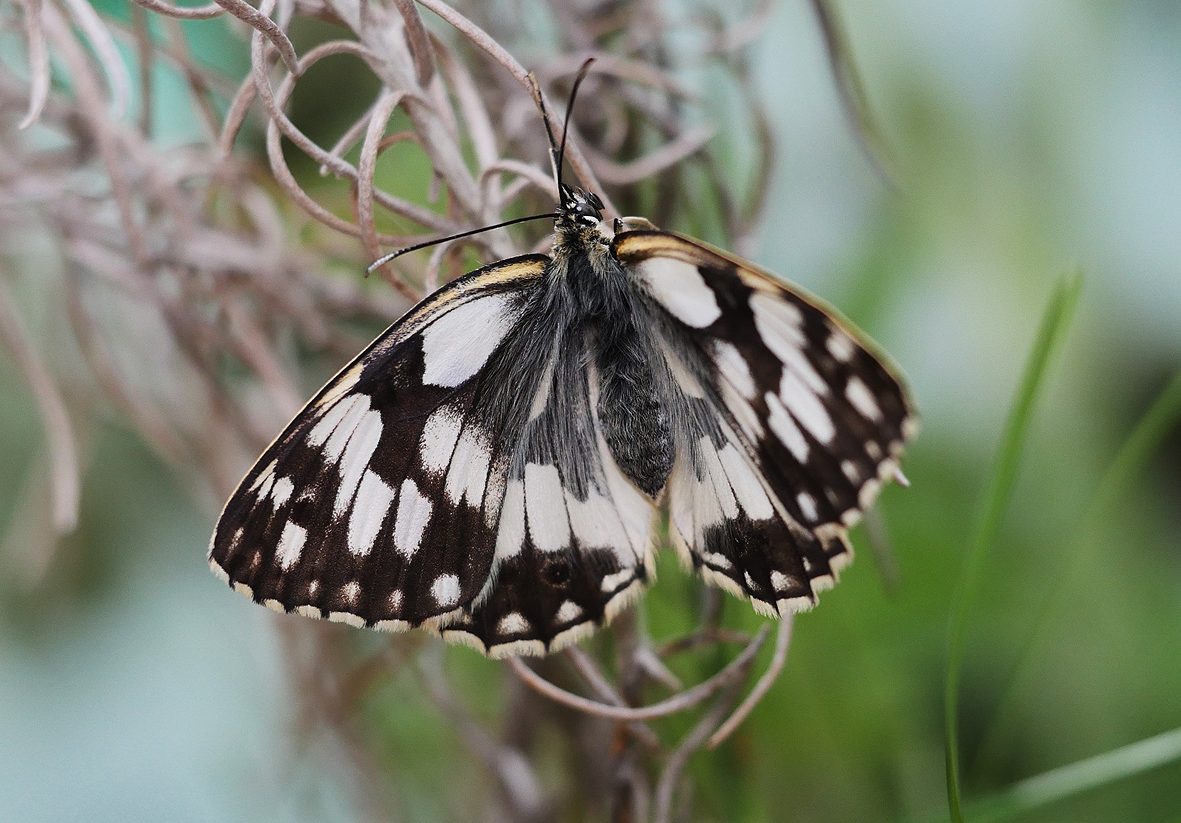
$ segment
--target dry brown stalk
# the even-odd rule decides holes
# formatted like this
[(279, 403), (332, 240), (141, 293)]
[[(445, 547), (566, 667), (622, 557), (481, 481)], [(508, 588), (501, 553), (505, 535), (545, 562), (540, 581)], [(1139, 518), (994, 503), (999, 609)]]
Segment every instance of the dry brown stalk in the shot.
[[(745, 52), (761, 30), (772, 5), (682, 19), (662, 3), (567, 2), (546, 4), (547, 38), (484, 3), (432, 0), (263, 0), (257, 7), (235, 0), (185, 8), (159, 0), (139, 0), (130, 24), (104, 18), (83, 0), (19, 0), (14, 17), (26, 47), (27, 71), (20, 77), (0, 68), (0, 252), (9, 263), (0, 282), (0, 340), (16, 361), (41, 411), (49, 445), (54, 523), (60, 532), (72, 528), (79, 494), (75, 428), (89, 429), (98, 413), (124, 421), (213, 504), (229, 492), (247, 463), (276, 431), (276, 420), (295, 411), (307, 382), (295, 342), (337, 364), (362, 347), (357, 321), (376, 327), (458, 272), (464, 261), (456, 243), (381, 268), (390, 290), (366, 283), (359, 272), (383, 251), (551, 206), (554, 194), (541, 125), (529, 93), (535, 76), (556, 131), (571, 74), (588, 55), (599, 61), (573, 125), (567, 158), (578, 181), (601, 194), (610, 214), (627, 213), (647, 186), (668, 194), (686, 190), (697, 169), (717, 192), (730, 240), (748, 239), (758, 222), (772, 159), (770, 128), (745, 71)], [(333, 728), (356, 769), (360, 808), (380, 819), (404, 787), (375, 753), (380, 746), (355, 724), (356, 710), (389, 672), (408, 666), (495, 788), (482, 813), (489, 819), (546, 820), (564, 816), (580, 798), (605, 796), (618, 819), (674, 819), (689, 757), (729, 736), (786, 665), (791, 622), (781, 624), (770, 666), (744, 702), (738, 703), (768, 632), (749, 637), (717, 626), (717, 597), (709, 595), (697, 629), (655, 646), (640, 620), (620, 620), (613, 629), (620, 654), (614, 666), (581, 649), (536, 669), (517, 660), (500, 669), (509, 678), (511, 726), (497, 733), (449, 686), (438, 643), (397, 637), (367, 659), (343, 651), (336, 628), (287, 619), (281, 624), (304, 729)], [(730, 70), (731, 92), (748, 102), (757, 168), (743, 171), (753, 190), (733, 191), (735, 177), (708, 152), (716, 127), (690, 121), (698, 96), (677, 69), (706, 60)], [(302, 82), (326, 59), (377, 79), (377, 90), (326, 149), (293, 120), (288, 105)], [(177, 20), (197, 21), (232, 15), (251, 65), (247, 77), (230, 77), (193, 50)], [(59, 339), (84, 367), (54, 372), (21, 318), (21, 295), (61, 301)], [(151, 95), (151, 77), (162, 71), (182, 78), (199, 128), (182, 144), (159, 139), (155, 107), (170, 103)], [(427, 156), (433, 173), (432, 198), (424, 203), (380, 171), (383, 154), (409, 147)], [(684, 652), (729, 643), (744, 644), (728, 665), (701, 683), (683, 687), (664, 661)], [(569, 736), (568, 757), (584, 764), (556, 783), (543, 780), (533, 725), (548, 723)], [(543, 239), (499, 230), (462, 241), (486, 259), (520, 253)], [(699, 721), (682, 741), (669, 743), (650, 721), (675, 712), (696, 712)], [(339, 36), (298, 49), (291, 27), (309, 19), (332, 21)], [(685, 198), (660, 196), (648, 218), (675, 225)], [(699, 24), (700, 53), (675, 53), (668, 37)], [(824, 3), (816, 3), (834, 51), (844, 47)], [(595, 695), (587, 698), (552, 681), (574, 675)], [(51, 84), (51, 56), (69, 73), (69, 88)], [(121, 44), (138, 56), (137, 75), (123, 62)], [(250, 153), (257, 133), (262, 133), (265, 160)]]

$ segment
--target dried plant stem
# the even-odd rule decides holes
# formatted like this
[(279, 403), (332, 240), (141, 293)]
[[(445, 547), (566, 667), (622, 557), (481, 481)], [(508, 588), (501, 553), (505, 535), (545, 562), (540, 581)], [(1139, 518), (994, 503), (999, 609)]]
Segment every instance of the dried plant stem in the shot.
[(747, 697), (742, 703), (709, 737), (706, 743), (707, 748), (714, 749), (732, 734), (745, 720), (776, 682), (786, 665), (794, 621), (792, 615), (781, 619), (777, 627), (773, 658), (768, 668), (756, 683)]
[(718, 694), (713, 704), (672, 752), (667, 759), (656, 788), (654, 820), (658, 823), (668, 823), (673, 820), (675, 791), (691, 756), (704, 746), (709, 747), (708, 740), (720, 731), (718, 725), (731, 710), (740, 692), (740, 682), (729, 685)]
[[(534, 38), (515, 20), (488, 14), (486, 4), (438, 0), (227, 0), (186, 8), (160, 0), (137, 0), (130, 21), (111, 19), (84, 0), (17, 0), (27, 66), (19, 73), (0, 65), (0, 173), (0, 256), (25, 260), (27, 236), (50, 238), (52, 263), (0, 274), (0, 341), (29, 385), (49, 442), (49, 506), (58, 532), (71, 528), (80, 498), (77, 442), (85, 441), (97, 408), (120, 419), (215, 507), (313, 384), (358, 352), (369, 330), (392, 322), (414, 299), (463, 272), (472, 255), (494, 260), (549, 245), (533, 227), (503, 229), (449, 243), (382, 268), (384, 283), (365, 282), (361, 272), (383, 252), (553, 209), (555, 193), (536, 93), (551, 129), (561, 131), (571, 75), (588, 55), (599, 60), (567, 135), (568, 174), (603, 197), (609, 217), (646, 200), (656, 225), (676, 225), (688, 173), (713, 187), (724, 224), (740, 239), (751, 235), (765, 196), (771, 142), (767, 119), (742, 62), (771, 5), (765, 1), (727, 21), (684, 64), (714, 60), (749, 107), (757, 160), (748, 197), (729, 191), (735, 174), (708, 151), (714, 128), (688, 123), (698, 92), (668, 63), (678, 14), (657, 0), (639, 4), (539, 3), (537, 13), (550, 15), (553, 43)], [(356, 722), (358, 708), (375, 697), (389, 672), (411, 670), (471, 760), (460, 780), (486, 774), (489, 818), (539, 821), (572, 816), (577, 796), (614, 809), (621, 820), (672, 819), (687, 807), (680, 791), (691, 756), (731, 735), (786, 665), (791, 623), (780, 625), (770, 666), (740, 703), (740, 694), (767, 639), (721, 628), (715, 592), (702, 598), (701, 624), (685, 638), (654, 645), (640, 612), (624, 612), (613, 624), (616, 657), (608, 662), (578, 648), (564, 656), (593, 697), (563, 690), (517, 659), (501, 670), (513, 694), (510, 721), (498, 732), (461, 698), (438, 663), (439, 646), (415, 634), (363, 655), (333, 630), (290, 619), (281, 630), (305, 741), (330, 731), (364, 817), (390, 820), (395, 800), (410, 790), (384, 756), (388, 742)], [(380, 88), (320, 139), (290, 103), (310, 73), (338, 69), (374, 77)], [(40, 352), (13, 296), (59, 272), (68, 349)], [(189, 44), (192, 27), (221, 16), (250, 58), (245, 77), (229, 76)], [(165, 100), (151, 90), (162, 76), (180, 83), (197, 126), (181, 143), (154, 140)], [(715, 675), (686, 689), (666, 664), (670, 656), (730, 644), (741, 647)], [(429, 162), (429, 195), (415, 199), (404, 177), (383, 174), (399, 163), (404, 148)], [(291, 26), (307, 19), (332, 21), (332, 38), (296, 48)], [(656, 720), (677, 712), (697, 712), (690, 735), (671, 743)], [(564, 782), (542, 765), (556, 737), (572, 763)], [(328, 179), (309, 179), (297, 155)], [(123, 53), (135, 53), (139, 73), (130, 72)], [(53, 85), (50, 66), (69, 80)], [(641, 705), (651, 691), (663, 698)]]
[(79, 469), (74, 435), (66, 405), (49, 371), (31, 343), (28, 334), (15, 310), (11, 297), (4, 283), (0, 280), (0, 342), (9, 352), (29, 387), (38, 406), (45, 426), (50, 458), (50, 479), (53, 492), (52, 521), (57, 534), (64, 534), (72, 531), (77, 522), (79, 501)]
[(541, 694), (558, 703), (585, 713), (605, 718), (628, 721), (640, 721), (662, 717), (685, 710), (699, 704), (724, 687), (743, 678), (746, 674), (755, 656), (765, 642), (768, 633), (765, 626), (739, 654), (719, 672), (707, 680), (670, 698), (648, 706), (640, 707), (617, 706), (592, 700), (572, 693), (557, 686), (541, 677), (518, 658), (510, 658), (507, 663), (516, 675)]

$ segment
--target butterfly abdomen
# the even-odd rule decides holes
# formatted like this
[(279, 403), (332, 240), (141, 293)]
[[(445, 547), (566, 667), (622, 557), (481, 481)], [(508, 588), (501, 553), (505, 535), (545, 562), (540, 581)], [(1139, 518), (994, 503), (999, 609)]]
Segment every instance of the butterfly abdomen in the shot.
[(608, 310), (591, 318), (592, 344), (599, 375), (598, 415), (604, 438), (618, 466), (627, 477), (649, 496), (655, 497), (666, 484), (675, 460), (675, 448), (669, 412), (659, 389), (652, 359), (654, 348), (650, 330), (643, 326), (629, 294), (621, 287), (614, 298), (603, 301)]
[(623, 371), (603, 372), (598, 405), (598, 414), (607, 445), (622, 472), (648, 495), (655, 497), (666, 483), (674, 462), (674, 446), (668, 414), (656, 395), (650, 375), (630, 369)]

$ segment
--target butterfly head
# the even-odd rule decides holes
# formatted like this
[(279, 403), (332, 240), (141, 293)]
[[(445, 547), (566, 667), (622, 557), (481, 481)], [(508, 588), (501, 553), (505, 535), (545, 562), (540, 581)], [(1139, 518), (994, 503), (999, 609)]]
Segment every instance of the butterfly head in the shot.
[(597, 195), (579, 187), (562, 184), (559, 211), (561, 218), (583, 227), (597, 227), (602, 219), (603, 203)]

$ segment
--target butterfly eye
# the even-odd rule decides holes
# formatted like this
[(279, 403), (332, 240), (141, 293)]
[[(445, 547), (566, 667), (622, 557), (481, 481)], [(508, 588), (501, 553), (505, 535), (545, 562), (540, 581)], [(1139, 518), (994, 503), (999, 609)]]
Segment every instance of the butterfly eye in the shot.
[(601, 219), (602, 201), (593, 193), (577, 187), (569, 187), (569, 196), (563, 203), (563, 209), (568, 216), (580, 224), (593, 227), (598, 225)]

